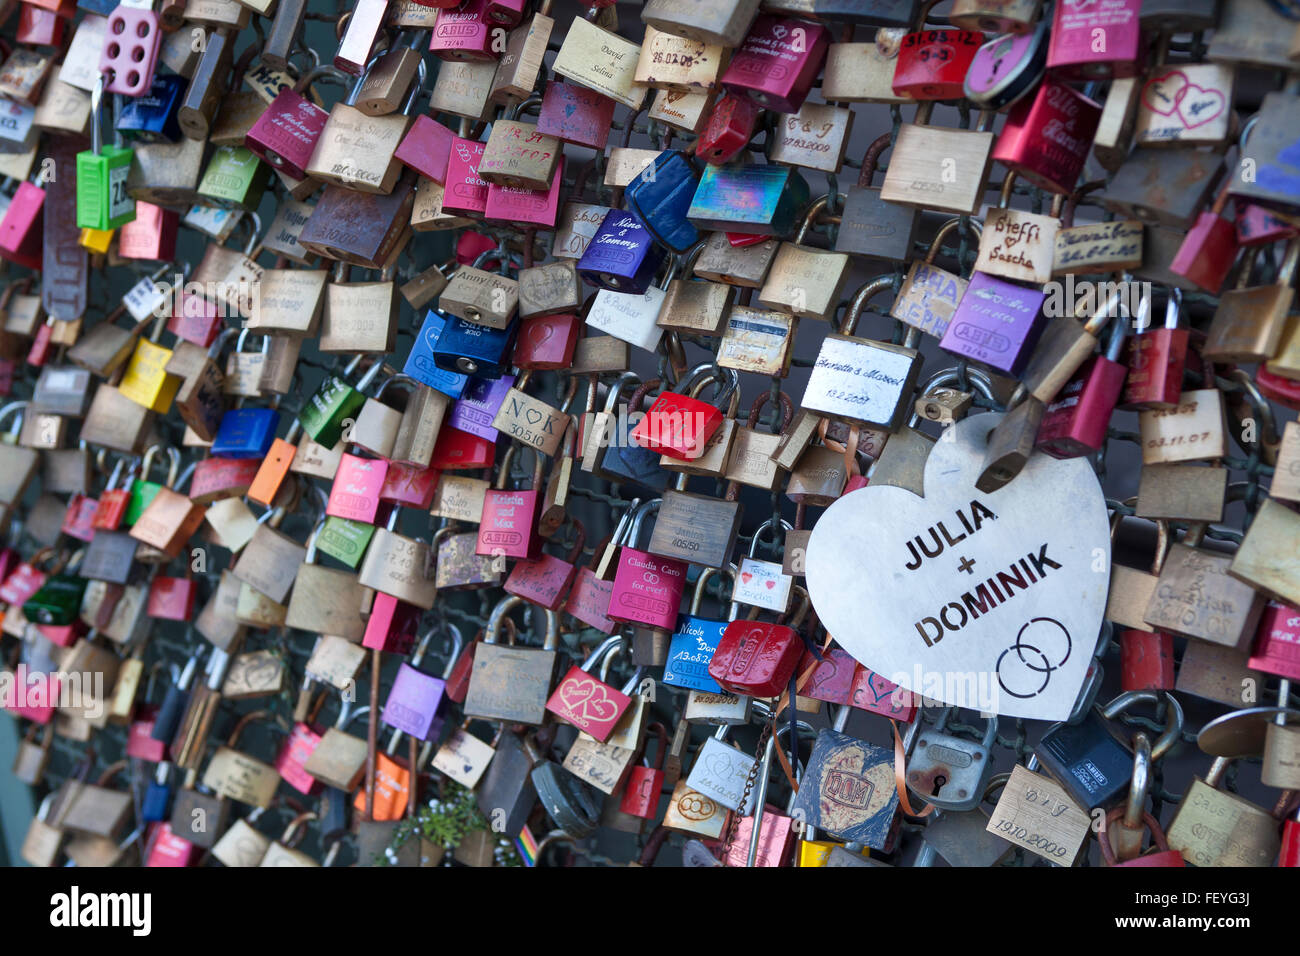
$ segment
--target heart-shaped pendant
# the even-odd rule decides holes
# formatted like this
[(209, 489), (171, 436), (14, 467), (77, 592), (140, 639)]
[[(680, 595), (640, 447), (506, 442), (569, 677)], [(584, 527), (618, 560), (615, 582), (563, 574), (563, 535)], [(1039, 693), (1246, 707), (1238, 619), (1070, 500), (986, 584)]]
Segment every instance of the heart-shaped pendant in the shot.
[(825, 512), (812, 532), (806, 551), (806, 583), (815, 610), (837, 643), (865, 666), (906, 689), (950, 704), (1011, 716), (1055, 720), (1068, 718), (1083, 682), (1105, 609), (1110, 567), (1110, 542), (1106, 507), (1096, 476), (1085, 459), (1058, 460), (1035, 454), (1015, 481), (989, 495), (975, 489), (988, 433), (1002, 416), (984, 413), (955, 423), (935, 446), (925, 465), (923, 498), (895, 486), (870, 486), (841, 497)]

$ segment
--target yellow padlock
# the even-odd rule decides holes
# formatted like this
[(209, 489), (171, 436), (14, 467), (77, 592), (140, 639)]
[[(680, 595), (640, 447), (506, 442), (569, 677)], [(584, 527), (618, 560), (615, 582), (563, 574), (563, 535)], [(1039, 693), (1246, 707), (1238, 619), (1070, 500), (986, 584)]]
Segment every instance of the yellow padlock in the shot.
[[(824, 867), (832, 850), (837, 847), (843, 847), (844, 844), (830, 841), (802, 840), (798, 842), (797, 866), (801, 868), (808, 867)], [(869, 855), (865, 848), (858, 853), (864, 857)]]
[(169, 410), (182, 382), (182, 377), (166, 372), (166, 365), (173, 355), (172, 351), (142, 337), (137, 342), (118, 388), (122, 395), (152, 411), (165, 414)]
[(87, 228), (82, 228), (80, 233), (79, 244), (93, 253), (106, 254), (114, 237), (116, 230), (102, 230)]

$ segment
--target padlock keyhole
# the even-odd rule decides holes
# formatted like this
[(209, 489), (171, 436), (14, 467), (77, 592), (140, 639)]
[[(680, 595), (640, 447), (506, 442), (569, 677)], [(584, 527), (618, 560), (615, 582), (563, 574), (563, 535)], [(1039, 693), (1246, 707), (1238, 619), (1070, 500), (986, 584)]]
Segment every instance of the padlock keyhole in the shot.
[(934, 784), (930, 796), (939, 796), (941, 788), (948, 782), (947, 777), (939, 773), (934, 779)]

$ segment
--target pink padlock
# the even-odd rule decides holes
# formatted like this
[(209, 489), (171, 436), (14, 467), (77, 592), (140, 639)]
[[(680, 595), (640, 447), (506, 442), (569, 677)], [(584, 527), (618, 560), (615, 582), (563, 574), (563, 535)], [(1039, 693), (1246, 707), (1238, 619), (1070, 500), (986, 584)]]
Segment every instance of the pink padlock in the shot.
[(484, 215), (485, 220), (538, 226), (544, 229), (554, 229), (557, 217), (559, 193), (563, 175), (563, 159), (560, 159), (551, 185), (544, 189), (532, 189), (504, 186), (494, 183), (489, 185)]
[(46, 193), (41, 187), (24, 181), (18, 187), (0, 222), (0, 257), (30, 269), (41, 269), (43, 252), (43, 216)]
[(120, 5), (109, 15), (104, 47), (100, 57), (99, 70), (107, 76), (105, 91), (132, 97), (138, 97), (148, 92), (152, 84), (160, 38), (160, 29), (156, 14), (151, 10)]
[(636, 548), (642, 521), (649, 513), (658, 511), (660, 498), (639, 506), (631, 523), (628, 538), (632, 545), (621, 547), (607, 615), (613, 620), (640, 624), (671, 632), (675, 629), (688, 566), (684, 562), (651, 554)]
[(340, 464), (332, 486), (326, 510), (327, 515), (358, 521), (368, 524), (374, 523), (388, 464), (385, 459), (368, 459), (346, 453), (341, 456)]

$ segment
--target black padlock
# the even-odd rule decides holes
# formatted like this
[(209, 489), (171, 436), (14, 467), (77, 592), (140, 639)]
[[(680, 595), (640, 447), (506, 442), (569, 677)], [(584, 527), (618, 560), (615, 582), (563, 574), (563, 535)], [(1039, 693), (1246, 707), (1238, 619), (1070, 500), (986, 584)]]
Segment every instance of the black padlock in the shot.
[(1114, 806), (1127, 791), (1133, 771), (1133, 751), (1114, 736), (1107, 722), (1094, 710), (1090, 710), (1079, 724), (1057, 723), (1046, 731), (1034, 751), (1042, 765), (1084, 810)]

